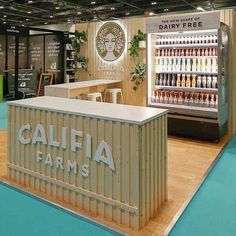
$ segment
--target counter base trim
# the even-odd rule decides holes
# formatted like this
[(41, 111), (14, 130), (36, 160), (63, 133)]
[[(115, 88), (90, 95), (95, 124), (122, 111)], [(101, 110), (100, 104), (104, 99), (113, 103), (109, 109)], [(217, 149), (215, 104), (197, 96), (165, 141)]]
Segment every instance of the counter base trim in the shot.
[[(10, 163), (8, 163), (8, 168), (31, 176), (33, 177), (57, 186), (57, 187), (61, 187), (68, 190), (81, 194), (85, 196), (102, 202), (108, 204), (113, 207), (118, 208), (127, 212), (138, 215), (139, 213), (138, 208), (134, 207), (128, 205), (115, 200), (106, 198), (102, 196), (91, 192), (76, 186), (73, 186), (69, 184), (63, 182), (40, 174), (29, 170), (22, 167), (20, 167)], [(11, 176), (10, 177), (12, 180)]]

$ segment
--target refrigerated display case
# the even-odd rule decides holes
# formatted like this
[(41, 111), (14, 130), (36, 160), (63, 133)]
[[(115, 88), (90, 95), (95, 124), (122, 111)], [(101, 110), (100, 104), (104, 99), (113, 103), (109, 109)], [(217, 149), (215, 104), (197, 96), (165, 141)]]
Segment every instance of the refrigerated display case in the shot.
[(221, 23), (219, 29), (158, 33), (154, 33), (148, 34), (147, 46), (148, 68), (148, 91), (147, 96), (148, 106), (163, 108), (169, 109), (168, 121), (169, 129), (169, 133), (173, 134), (218, 140), (226, 131), (228, 115), (227, 82), (227, 62), (228, 28), (225, 24)]

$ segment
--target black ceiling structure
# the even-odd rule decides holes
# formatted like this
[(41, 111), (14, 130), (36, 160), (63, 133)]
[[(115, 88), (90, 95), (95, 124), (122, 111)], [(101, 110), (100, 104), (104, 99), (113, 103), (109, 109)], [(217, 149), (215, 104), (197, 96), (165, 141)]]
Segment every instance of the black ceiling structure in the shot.
[(33, 26), (47, 24), (76, 23), (103, 20), (115, 20), (115, 19), (133, 16), (142, 16), (145, 14), (158, 14), (170, 12), (187, 11), (196, 11), (196, 7), (201, 7), (201, 11), (217, 10), (225, 8), (236, 8), (236, 0), (154, 0), (125, 0), (127, 1), (119, 0), (71, 0), (67, 1), (61, 0), (44, 0), (40, 1), (36, 0), (0, 0), (0, 23), (27, 26)]

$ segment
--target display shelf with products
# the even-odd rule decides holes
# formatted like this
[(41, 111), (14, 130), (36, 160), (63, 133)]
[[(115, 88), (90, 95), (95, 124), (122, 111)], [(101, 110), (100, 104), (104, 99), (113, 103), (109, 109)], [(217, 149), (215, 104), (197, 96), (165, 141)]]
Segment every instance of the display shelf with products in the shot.
[(73, 48), (71, 43), (66, 43), (65, 48), (65, 82), (67, 83), (71, 82), (75, 82), (75, 62), (74, 58), (75, 52)]
[(225, 56), (226, 58), (228, 38), (227, 26), (223, 25), (220, 29), (210, 30), (154, 33), (148, 34), (147, 46), (148, 66), (148, 105), (155, 107), (168, 108), (172, 118), (176, 115), (176, 117), (183, 116), (185, 120), (190, 120), (194, 117), (200, 121), (201, 119), (215, 120), (220, 126), (227, 121), (227, 112), (228, 108), (227, 99), (227, 73), (225, 69), (226, 65)]

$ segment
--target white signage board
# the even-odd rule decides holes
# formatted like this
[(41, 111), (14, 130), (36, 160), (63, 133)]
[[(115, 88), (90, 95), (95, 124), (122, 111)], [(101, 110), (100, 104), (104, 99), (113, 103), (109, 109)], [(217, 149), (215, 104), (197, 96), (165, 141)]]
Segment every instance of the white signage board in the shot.
[(201, 30), (212, 29), (216, 29), (220, 28), (220, 12), (206, 12), (208, 13), (203, 13), (184, 15), (179, 15), (167, 17), (160, 17), (153, 19), (147, 19), (146, 22), (146, 32), (149, 33), (156, 33), (173, 32), (186, 31)]

